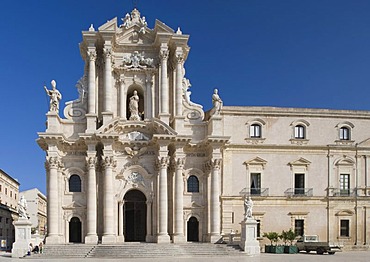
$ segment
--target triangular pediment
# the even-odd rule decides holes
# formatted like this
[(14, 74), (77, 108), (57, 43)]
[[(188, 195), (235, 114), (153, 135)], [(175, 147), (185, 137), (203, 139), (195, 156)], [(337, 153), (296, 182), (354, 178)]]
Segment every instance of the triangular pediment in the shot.
[[(149, 45), (154, 43), (155, 37), (154, 31), (146, 27), (144, 29), (138, 26), (139, 25), (134, 25), (127, 29), (123, 28), (120, 28), (119, 32), (116, 37), (116, 43), (119, 45), (131, 44), (140, 45)], [(139, 30), (144, 30), (144, 34), (142, 31)]]
[(290, 164), (288, 165), (293, 166), (307, 166), (311, 164), (311, 162), (304, 158), (300, 158), (294, 161), (288, 163)]
[(370, 138), (367, 139), (363, 141), (358, 144), (359, 147), (370, 147)]
[(157, 19), (156, 18), (155, 25), (154, 29), (156, 33), (167, 33), (174, 34), (174, 30), (170, 27), (168, 26), (164, 23)]
[(260, 165), (264, 166), (267, 162), (267, 161), (259, 157), (255, 157), (257, 158), (254, 158), (250, 160), (244, 162), (244, 164), (249, 165)]
[(100, 32), (105, 31), (115, 32), (117, 28), (117, 17), (116, 17), (111, 20), (107, 21), (105, 24), (101, 25), (98, 29)]

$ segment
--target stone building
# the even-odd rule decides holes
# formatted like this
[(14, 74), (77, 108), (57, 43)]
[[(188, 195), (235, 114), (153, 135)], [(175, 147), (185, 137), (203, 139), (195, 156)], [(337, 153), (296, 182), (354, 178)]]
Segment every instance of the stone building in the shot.
[(19, 182), (13, 178), (4, 171), (0, 169), (0, 250), (10, 250), (15, 240), (15, 230), (12, 222), (18, 219), (18, 213), (17, 209), (19, 196)]
[(36, 188), (32, 188), (34, 189), (27, 190), (20, 192), (20, 196), (24, 196), (27, 202), (27, 211), (29, 218), (32, 223), (31, 227), (38, 231), (38, 232), (41, 236), (45, 236), (45, 231), (47, 219), (46, 214), (47, 216), (47, 199), (45, 195), (38, 189)]
[(258, 233), (292, 229), (299, 234), (318, 234), (321, 240), (341, 242), (347, 245), (367, 246), (370, 240), (369, 188), (370, 112), (360, 111), (259, 107), (224, 106), (216, 90), (212, 96), (214, 107), (206, 112), (190, 98), (190, 83), (185, 74), (184, 65), (189, 51), (188, 36), (156, 19), (154, 28), (150, 29), (138, 10), (134, 10), (122, 19), (121, 25), (116, 17), (95, 30), (92, 24), (88, 31), (83, 31), (80, 50), (85, 63), (85, 73), (77, 84), (79, 98), (65, 104), (64, 117), (59, 116), (59, 95), (54, 81), (52, 89), (47, 91), (51, 98), (50, 110), (47, 114), (47, 130), (39, 133), (38, 144), (46, 153), (48, 212), (48, 234), (46, 240), (48, 244), (73, 242), (96, 243), (118, 243), (136, 241), (164, 243), (193, 241), (216, 242), (232, 230), (239, 230), (243, 215), (243, 198), (250, 194), (254, 202), (253, 216), (259, 221)]

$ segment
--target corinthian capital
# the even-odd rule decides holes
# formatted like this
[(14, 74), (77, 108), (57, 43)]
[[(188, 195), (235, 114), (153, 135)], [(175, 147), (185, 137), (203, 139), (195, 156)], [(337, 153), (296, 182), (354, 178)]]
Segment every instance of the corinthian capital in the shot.
[(170, 162), (169, 157), (158, 157), (157, 162), (156, 160), (156, 164), (157, 168), (161, 169), (162, 168), (167, 168)]
[(176, 53), (175, 60), (178, 64), (182, 64), (184, 61), (184, 55), (181, 53)]
[(205, 164), (205, 169), (209, 171), (212, 170), (216, 169), (220, 169), (221, 168), (221, 164), (222, 160), (220, 159), (214, 159), (207, 161)]
[(183, 169), (183, 168), (185, 164), (185, 159), (183, 158), (175, 158), (172, 160), (172, 164), (175, 169)]
[(116, 162), (113, 156), (105, 156), (104, 158), (103, 156), (102, 163), (103, 167), (106, 168), (110, 168), (108, 167), (112, 168), (116, 167)]
[(89, 169), (94, 169), (96, 165), (97, 159), (96, 157), (87, 157), (86, 160), (86, 164)]
[(45, 163), (45, 168), (48, 169), (53, 168), (55, 169), (59, 167), (60, 162), (58, 157), (51, 157), (47, 158), (47, 159)]
[(103, 49), (105, 57), (107, 58), (111, 58), (112, 55), (111, 48), (105, 48)]
[(169, 50), (167, 49), (162, 49), (161, 48), (160, 53), (159, 55), (162, 60), (167, 60), (169, 55)]
[(89, 51), (87, 52), (90, 60), (91, 61), (95, 62), (97, 57), (97, 54), (95, 50), (91, 50), (93, 51)]

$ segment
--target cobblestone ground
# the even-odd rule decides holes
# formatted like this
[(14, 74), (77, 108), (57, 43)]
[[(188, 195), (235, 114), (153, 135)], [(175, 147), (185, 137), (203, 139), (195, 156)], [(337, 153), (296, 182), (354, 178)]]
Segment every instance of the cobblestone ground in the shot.
[[(168, 258), (123, 259), (126, 262), (183, 262), (187, 261), (196, 262), (210, 262), (233, 261), (264, 262), (274, 262), (278, 261), (291, 262), (319, 262), (323, 261), (328, 262), (370, 262), (370, 251), (361, 251), (345, 252), (337, 253), (334, 255), (318, 255), (314, 253), (310, 254), (303, 253), (299, 254), (266, 254), (264, 253), (259, 256), (251, 257), (246, 256), (244, 257), (210, 257), (176, 258), (172, 257)], [(52, 262), (94, 262), (109, 261), (109, 262), (124, 261), (121, 259), (78, 259), (72, 258), (74, 259), (51, 259)], [(49, 260), (43, 259), (33, 259), (32, 256), (25, 259), (13, 259), (9, 253), (0, 253), (0, 261), (6, 261), (10, 262), (15, 261), (20, 261), (24, 262), (28, 261), (33, 262), (46, 262)]]

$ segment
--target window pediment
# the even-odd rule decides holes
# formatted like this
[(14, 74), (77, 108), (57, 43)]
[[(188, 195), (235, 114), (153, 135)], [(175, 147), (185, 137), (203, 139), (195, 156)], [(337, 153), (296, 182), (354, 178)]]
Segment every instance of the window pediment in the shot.
[(312, 163), (306, 159), (301, 157), (301, 158), (298, 159), (294, 161), (288, 163), (288, 165), (292, 166), (290, 167), (297, 166), (305, 166), (306, 168)]
[(267, 161), (259, 157), (255, 157), (257, 158), (254, 158), (250, 160), (244, 162), (245, 165), (247, 166), (256, 165), (260, 165), (264, 167), (266, 165)]

